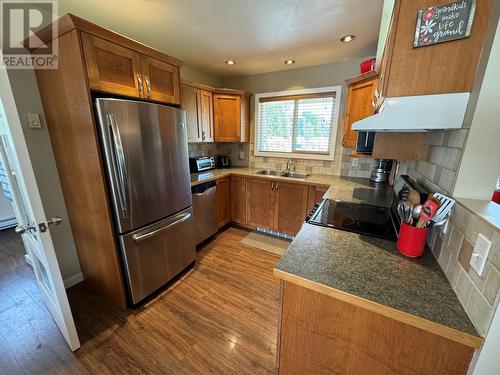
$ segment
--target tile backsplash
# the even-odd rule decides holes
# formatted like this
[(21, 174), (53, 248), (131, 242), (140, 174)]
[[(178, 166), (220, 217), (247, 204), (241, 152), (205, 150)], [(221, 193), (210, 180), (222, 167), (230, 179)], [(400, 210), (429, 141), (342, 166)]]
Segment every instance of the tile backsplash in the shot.
[[(428, 239), (428, 244), (446, 275), (462, 304), (481, 335), (485, 336), (488, 331), (492, 319), (500, 300), (500, 230), (485, 222), (478, 216), (457, 202), (454, 208), (446, 234), (442, 233), (441, 227), (434, 227)], [(479, 276), (469, 264), (475, 242), (479, 233), (483, 234), (487, 238), (493, 242), (483, 274)]]
[[(208, 143), (196, 144), (189, 144), (189, 153), (191, 157), (204, 155), (213, 156), (220, 154), (229, 155), (233, 166), (247, 166), (251, 168), (281, 170), (285, 169), (288, 158), (262, 157), (254, 155), (254, 148), (252, 143)], [(369, 177), (373, 168), (374, 160), (370, 158), (357, 158), (358, 162), (357, 166), (352, 166), (352, 158), (350, 155), (353, 149), (337, 146), (334, 161), (293, 159), (297, 171), (304, 171), (315, 174), (330, 175), (337, 175), (353, 177)], [(243, 159), (239, 158), (241, 151), (243, 154)]]
[[(433, 227), (428, 239), (428, 245), (435, 256), (468, 314), (482, 336), (486, 335), (500, 300), (500, 230), (461, 204), (457, 202), (452, 212), (446, 234), (442, 233), (442, 227)], [(468, 134), (469, 129), (459, 129), (444, 131), (432, 131), (426, 134), (419, 161), (400, 161), (398, 174), (407, 174), (430, 192), (440, 192), (448, 195), (452, 194), (463, 151)], [(483, 274), (479, 276), (469, 265), (473, 248), (480, 232), (493, 243)]]
[(463, 149), (469, 129), (459, 129), (450, 131), (433, 131), (426, 133), (424, 144), (421, 153), (421, 160), (415, 161), (404, 161), (400, 162), (399, 174), (407, 174), (430, 192), (440, 192), (450, 194), (453, 189), (457, 172), (459, 167)]

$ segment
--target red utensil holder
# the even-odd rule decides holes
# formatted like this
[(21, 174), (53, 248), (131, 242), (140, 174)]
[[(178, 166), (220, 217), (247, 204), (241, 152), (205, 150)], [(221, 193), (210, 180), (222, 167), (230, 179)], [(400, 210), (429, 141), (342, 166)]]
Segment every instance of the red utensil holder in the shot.
[(429, 232), (429, 228), (419, 228), (409, 225), (405, 223), (401, 223), (399, 235), (396, 247), (400, 253), (409, 257), (418, 257), (422, 255), (424, 250), (427, 238)]

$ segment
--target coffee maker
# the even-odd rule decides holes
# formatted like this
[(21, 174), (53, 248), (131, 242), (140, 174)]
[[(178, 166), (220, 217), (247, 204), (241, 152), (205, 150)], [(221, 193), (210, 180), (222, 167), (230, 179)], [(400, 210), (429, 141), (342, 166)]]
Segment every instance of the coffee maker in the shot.
[(392, 168), (392, 164), (393, 164), (392, 160), (386, 159), (375, 159), (375, 163), (374, 168), (371, 174), (370, 180), (374, 182), (381, 183), (387, 182)]
[(218, 155), (217, 158), (217, 168), (230, 168), (231, 166), (231, 162), (229, 156), (225, 155)]

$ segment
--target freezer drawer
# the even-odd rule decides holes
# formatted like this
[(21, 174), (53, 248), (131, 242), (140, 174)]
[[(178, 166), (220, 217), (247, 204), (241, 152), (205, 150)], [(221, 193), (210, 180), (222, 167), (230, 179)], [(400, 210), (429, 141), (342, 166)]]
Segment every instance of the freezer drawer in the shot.
[(189, 208), (168, 218), (131, 233), (119, 237), (121, 250), (124, 262), (126, 279), (133, 304), (136, 304), (173, 278), (196, 259), (196, 251), (193, 237), (192, 218), (192, 209)]

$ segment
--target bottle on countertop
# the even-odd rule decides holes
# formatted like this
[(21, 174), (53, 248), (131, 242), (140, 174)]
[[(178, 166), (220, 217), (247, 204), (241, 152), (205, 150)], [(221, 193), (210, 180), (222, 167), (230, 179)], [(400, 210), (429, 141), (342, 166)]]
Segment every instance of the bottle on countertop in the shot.
[(492, 201), (498, 204), (500, 204), (500, 176), (498, 176), (496, 184), (496, 187), (492, 197)]

